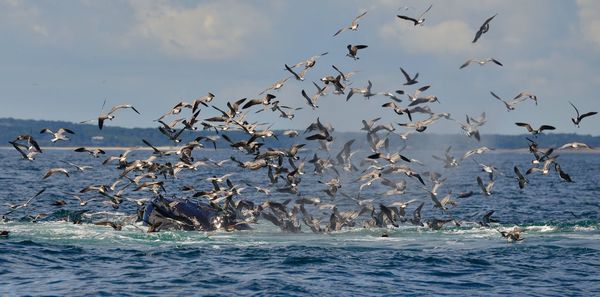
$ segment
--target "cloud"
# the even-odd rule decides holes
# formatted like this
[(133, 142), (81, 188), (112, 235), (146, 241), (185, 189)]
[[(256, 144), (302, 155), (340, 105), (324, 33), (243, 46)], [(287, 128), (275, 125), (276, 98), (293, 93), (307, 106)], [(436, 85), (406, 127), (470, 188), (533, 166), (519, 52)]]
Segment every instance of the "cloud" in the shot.
[(595, 46), (600, 47), (600, 20), (597, 15), (600, 15), (600, 1), (584, 0), (578, 0), (577, 3), (579, 10), (578, 12), (580, 20), (580, 28), (586, 40), (592, 42)]
[(243, 56), (245, 52), (255, 50), (258, 45), (253, 39), (266, 36), (270, 30), (270, 24), (267, 15), (245, 2), (222, 1), (206, 3), (202, 3), (192, 7), (186, 7), (168, 2), (152, 2), (135, 0), (130, 2), (131, 6), (134, 10), (135, 24), (131, 34), (135, 37), (145, 39), (158, 44), (161, 51), (170, 55), (204, 60), (223, 59)]
[(0, 0), (0, 24), (4, 23), (10, 26), (14, 26), (20, 30), (24, 30), (30, 33), (34, 33), (36, 35), (47, 37), (49, 33), (47, 27), (41, 23), (41, 15), (40, 11), (35, 4), (29, 3), (19, 0)]
[(379, 34), (382, 39), (391, 43), (397, 43), (397, 45), (412, 53), (424, 53), (441, 54), (469, 52), (472, 48), (471, 41), (473, 37), (473, 32), (465, 22), (458, 20), (449, 20), (435, 25), (413, 26), (410, 22), (398, 20), (398, 21), (386, 24), (380, 29)]

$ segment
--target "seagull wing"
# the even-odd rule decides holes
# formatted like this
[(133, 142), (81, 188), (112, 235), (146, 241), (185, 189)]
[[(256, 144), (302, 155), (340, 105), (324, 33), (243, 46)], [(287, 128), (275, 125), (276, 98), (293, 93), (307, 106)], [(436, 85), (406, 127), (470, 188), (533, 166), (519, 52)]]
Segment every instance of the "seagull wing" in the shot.
[(460, 69), (465, 68), (467, 66), (472, 62), (474, 61), (471, 59), (470, 59), (468, 60), (458, 68)]
[(344, 27), (340, 29), (332, 36), (334, 37), (341, 33), (342, 32), (346, 30), (346, 27)]
[(401, 67), (400, 68), (400, 69), (403, 74), (404, 75), (407, 82), (411, 80), (411, 79), (408, 73)]
[(588, 112), (586, 113), (585, 113), (580, 116), (578, 116), (580, 120), (586, 117), (591, 116), (597, 114), (597, 112)]
[(534, 131), (533, 130), (533, 129), (529, 124), (520, 122), (516, 122), (515, 125), (522, 127), (524, 127), (530, 132)]
[(540, 132), (544, 130), (553, 130), (557, 129), (553, 126), (547, 125), (543, 125), (541, 126), (540, 126), (539, 130)]
[(416, 19), (406, 16), (401, 15), (397, 15), (398, 18), (411, 21), (416, 25), (418, 24), (418, 21)]
[(580, 116), (578, 109), (577, 109), (573, 103), (569, 102), (569, 103), (575, 110), (577, 114), (577, 118), (581, 117)]
[(431, 9), (433, 5), (431, 4), (419, 17), (419, 19), (422, 19), (425, 14)]

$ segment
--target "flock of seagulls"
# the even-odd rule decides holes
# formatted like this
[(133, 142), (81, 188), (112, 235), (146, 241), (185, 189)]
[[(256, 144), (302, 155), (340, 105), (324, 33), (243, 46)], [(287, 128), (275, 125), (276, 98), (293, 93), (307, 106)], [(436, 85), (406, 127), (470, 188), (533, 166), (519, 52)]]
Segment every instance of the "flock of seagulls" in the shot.
[[(320, 80), (322, 86), (315, 82), (299, 91), (297, 105), (304, 103), (311, 109), (318, 109), (319, 98), (331, 95), (344, 96), (347, 102), (354, 95), (361, 95), (366, 99), (381, 97), (392, 100), (381, 105), (382, 109), (393, 111), (403, 121), (398, 123), (380, 123), (380, 118), (361, 120), (370, 151), (364, 159), (356, 161), (355, 138), (337, 146), (335, 128), (318, 118), (303, 131), (289, 130), (279, 135), (298, 140), (290, 147), (277, 147), (278, 137), (269, 124), (251, 120), (252, 115), (271, 112), (285, 119), (293, 120), (295, 112), (303, 107), (283, 105), (274, 93), (290, 83), (304, 84), (308, 71), (316, 71), (317, 61), (330, 53), (324, 52), (292, 64), (284, 64), (285, 77), (258, 93), (259, 98), (212, 102), (218, 97), (211, 92), (190, 102), (179, 102), (156, 120), (161, 125), (157, 128), (176, 148), (158, 148), (143, 138), (139, 141), (150, 149), (150, 155), (141, 159), (131, 159), (131, 148), (118, 155), (109, 156), (99, 165), (82, 165), (63, 160), (67, 166), (48, 169), (40, 179), (70, 179), (76, 174), (83, 175), (99, 166), (113, 166), (119, 177), (104, 184), (90, 184), (76, 193), (62, 192), (83, 207), (95, 201), (117, 210), (124, 202), (139, 205), (140, 217), (150, 232), (175, 229), (208, 231), (245, 229), (262, 220), (269, 222), (286, 232), (300, 232), (305, 227), (316, 233), (335, 232), (347, 227), (395, 227), (405, 224), (438, 230), (449, 224), (457, 226), (472, 224), (477, 226), (498, 228), (498, 220), (492, 217), (496, 210), (487, 210), (478, 222), (463, 220), (453, 215), (453, 208), (459, 207), (458, 199), (467, 199), (480, 193), (484, 197), (494, 196), (494, 184), (499, 177), (514, 179), (516, 186), (523, 190), (529, 183), (528, 174), (549, 175), (553, 168), (562, 182), (574, 182), (561, 167), (554, 151), (591, 149), (587, 144), (575, 142), (542, 150), (534, 140), (528, 138), (528, 148), (533, 157), (530, 168), (523, 174), (518, 165), (514, 165), (512, 174), (504, 173), (493, 165), (480, 163), (475, 157), (495, 150), (486, 146), (476, 147), (455, 158), (449, 146), (441, 156), (433, 156), (433, 162), (442, 162), (447, 175), (471, 158), (487, 176), (473, 176), (472, 184), (476, 191), (441, 192), (446, 178), (443, 174), (426, 169), (426, 162), (413, 158), (399, 148), (390, 147), (390, 139), (397, 136), (406, 143), (411, 133), (421, 133), (437, 121), (457, 122), (468, 137), (480, 142), (479, 128), (486, 123), (486, 113), (476, 117), (467, 116), (464, 123), (452, 118), (449, 113), (432, 111), (440, 102), (436, 95), (423, 95), (431, 85), (418, 86), (413, 93), (402, 90), (375, 92), (371, 81), (364, 87), (350, 87), (355, 71), (344, 72), (332, 64), (333, 73), (325, 74)], [(10, 143), (23, 159), (33, 162), (43, 150), (32, 135), (19, 135)], [(197, 157), (197, 150), (209, 151), (205, 144), (217, 150), (217, 143), (226, 145), (243, 157), (232, 155), (229, 159), (217, 160)], [(101, 131), (107, 120), (113, 121), (118, 111), (129, 109), (138, 114), (138, 110), (131, 104), (118, 104), (89, 122), (96, 123)], [(531, 100), (538, 104), (537, 96), (529, 92), (522, 92), (509, 101), (490, 92), (495, 99), (502, 101), (509, 112), (519, 104)], [(201, 178), (205, 184), (187, 184), (175, 192), (166, 188), (184, 171)], [(44, 129), (39, 133), (52, 135), (50, 142), (66, 141), (77, 132), (62, 128), (55, 131)], [(364, 11), (335, 33), (334, 37), (346, 31), (358, 31), (360, 20), (368, 14)], [(516, 122), (535, 137), (556, 127), (542, 124), (538, 129), (528, 123)], [(18, 209), (27, 208), (45, 192), (45, 188), (21, 204), (11, 205), (4, 218)], [(423, 27), (426, 15), (433, 8), (432, 4), (418, 17), (396, 15), (400, 19)], [(401, 87), (418, 85), (419, 73), (410, 74), (400, 66), (400, 71), (405, 81)], [(509, 241), (519, 241), (523, 239), (518, 228), (497, 231)], [(346, 55), (356, 62), (359, 51), (369, 48), (363, 44), (348, 44)], [(107, 154), (103, 149), (80, 147), (74, 152), (89, 153), (93, 160)], [(489, 30), (495, 14), (485, 21), (475, 33), (474, 44)], [(571, 122), (579, 128), (583, 119), (593, 116), (596, 112), (580, 113), (573, 103), (568, 102), (577, 111)], [(474, 63), (504, 65), (494, 58), (468, 60), (459, 67), (464, 68)], [(313, 166), (312, 174), (319, 178), (318, 184), (303, 184), (303, 176), (308, 173), (307, 166)], [(117, 221), (102, 221), (95, 224), (121, 230), (124, 223)], [(402, 199), (409, 187), (422, 192), (422, 196), (407, 200)], [(264, 184), (253, 184), (242, 178), (246, 174), (263, 177)], [(434, 216), (426, 220), (420, 215), (426, 204), (432, 207)], [(249, 191), (264, 198), (262, 202), (244, 198)], [(303, 195), (303, 188), (317, 189), (323, 195)], [(209, 173), (215, 168), (231, 170), (220, 177)], [(186, 134), (204, 132), (188, 143), (182, 139)], [(233, 139), (231, 130), (241, 131), (245, 137)], [(385, 205), (379, 197), (394, 197), (394, 201)], [(185, 211), (192, 208), (205, 215), (191, 215)], [(376, 184), (386, 189), (380, 193), (373, 192)], [(269, 198), (276, 195), (290, 197), (279, 201)], [(52, 203), (63, 206), (68, 202), (58, 200)], [(211, 111), (217, 115), (200, 116)], [(8, 236), (8, 231), (3, 231), (0, 236)]]

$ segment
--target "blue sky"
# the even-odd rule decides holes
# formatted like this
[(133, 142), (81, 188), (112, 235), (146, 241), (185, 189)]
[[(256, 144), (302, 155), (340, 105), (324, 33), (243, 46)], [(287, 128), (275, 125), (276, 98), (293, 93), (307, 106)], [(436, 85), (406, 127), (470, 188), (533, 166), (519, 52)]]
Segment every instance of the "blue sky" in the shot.
[[(388, 99), (380, 95), (368, 100), (356, 95), (347, 104), (344, 97), (331, 94), (320, 99), (318, 110), (309, 109), (299, 92), (315, 92), (311, 82), (333, 72), (330, 66), (334, 64), (345, 71), (359, 71), (352, 79), (352, 86), (361, 87), (372, 81), (374, 91), (413, 90), (420, 85), (432, 85), (426, 94), (438, 96), (441, 103), (430, 105), (437, 112), (448, 112), (456, 119), (463, 120), (466, 114), (476, 116), (485, 111), (488, 115), (488, 124), (481, 128), (481, 133), (515, 134), (525, 132), (513, 122), (529, 122), (536, 126), (547, 123), (556, 126), (558, 132), (600, 135), (600, 116), (585, 119), (579, 129), (569, 122), (574, 113), (567, 101), (573, 101), (581, 111), (600, 111), (600, 99), (597, 94), (600, 83), (600, 1), (481, 1), (141, 1), (32, 1), (0, 0), (0, 35), (4, 43), (0, 48), (0, 117), (78, 121), (92, 119), (98, 115), (105, 97), (108, 105), (131, 103), (141, 111), (141, 116), (123, 110), (109, 126), (152, 127), (156, 119), (179, 101), (190, 101), (209, 92), (216, 94), (214, 105), (224, 106), (225, 102), (243, 97), (258, 98), (258, 93), (286, 75), (283, 65), (296, 63), (316, 54), (327, 52), (308, 73), (304, 82), (290, 80), (276, 95), (286, 105), (301, 107), (293, 122), (265, 112), (250, 116), (252, 120), (275, 123), (273, 128), (304, 128), (319, 116), (340, 131), (358, 131), (361, 127), (360, 120), (382, 116), (382, 122), (406, 122), (404, 118), (380, 107)], [(511, 98), (521, 91), (530, 91), (539, 96), (539, 106), (527, 101), (508, 113), (502, 103), (491, 98), (490, 90), (504, 98)], [(503, 63), (505, 67), (475, 65), (459, 70), (459, 66), (469, 58), (494, 57)], [(422, 27), (397, 19), (396, 14), (418, 15), (433, 3)], [(460, 133), (460, 127), (456, 122), (440, 121), (427, 131), (442, 133)], [(369, 12), (360, 20), (359, 31), (346, 31), (333, 38), (334, 33), (363, 11)], [(488, 32), (475, 44), (470, 42), (483, 21), (497, 12)], [(359, 52), (360, 59), (355, 61), (346, 56), (346, 44), (365, 44), (370, 46)], [(420, 72), (418, 86), (404, 86), (400, 66), (411, 73)], [(200, 117), (214, 116), (215, 110), (204, 108)]]

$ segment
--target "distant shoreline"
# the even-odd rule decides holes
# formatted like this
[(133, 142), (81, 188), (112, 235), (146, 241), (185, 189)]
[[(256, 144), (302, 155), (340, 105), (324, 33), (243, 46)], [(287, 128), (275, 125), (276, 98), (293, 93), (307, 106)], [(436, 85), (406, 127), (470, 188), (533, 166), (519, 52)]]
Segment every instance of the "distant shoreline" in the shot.
[[(122, 151), (126, 150), (141, 151), (152, 151), (153, 149), (149, 147), (130, 147), (122, 146), (124, 147), (114, 146), (84, 146), (86, 148), (90, 148), (94, 149), (96, 148), (101, 149), (105, 151)], [(42, 151), (48, 150), (49, 151), (73, 151), (78, 148), (83, 147), (83, 146), (79, 146), (47, 147), (41, 146)], [(170, 146), (168, 147), (160, 146), (155, 147), (160, 150), (175, 150), (178, 148)], [(0, 149), (15, 149), (11, 146), (0, 146)]]
[[(141, 151), (152, 151), (152, 148), (148, 147), (107, 146), (84, 146), (87, 148), (96, 148), (101, 149), (105, 151), (122, 151), (126, 150)], [(487, 153), (529, 153), (528, 148), (508, 149), (501, 148), (490, 151)], [(73, 151), (82, 146), (67, 146), (45, 147), (41, 146), (42, 151), (46, 150), (51, 151)], [(600, 148), (594, 148), (590, 150), (585, 149), (575, 150), (563, 150), (557, 151), (563, 153), (585, 153), (596, 154), (600, 153)], [(178, 147), (170, 146), (157, 146), (156, 148), (163, 151), (176, 150), (178, 149)], [(0, 149), (7, 150), (15, 149), (11, 146), (0, 146)], [(214, 149), (211, 147), (206, 147), (203, 149), (212, 150)], [(549, 148), (539, 148), (540, 151), (544, 151)], [(230, 149), (228, 148), (217, 148), (220, 149)], [(407, 148), (407, 150), (411, 151), (411, 148)], [(436, 151), (435, 149), (430, 151)]]

